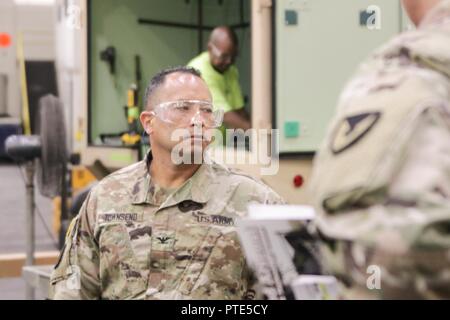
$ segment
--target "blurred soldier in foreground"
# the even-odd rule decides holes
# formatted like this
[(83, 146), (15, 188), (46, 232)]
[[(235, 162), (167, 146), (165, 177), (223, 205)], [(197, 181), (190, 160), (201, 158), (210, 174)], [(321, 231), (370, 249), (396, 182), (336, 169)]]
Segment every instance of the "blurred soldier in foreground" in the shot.
[(345, 298), (422, 299), (450, 298), (450, 33), (450, 0), (403, 0), (403, 4), (411, 19), (418, 26), (417, 30), (402, 34), (374, 53), (360, 68), (341, 96), (337, 111), (328, 130), (325, 140), (315, 160), (312, 187), (318, 218), (318, 228), (324, 240), (323, 253), (330, 269), (346, 286)]
[[(184, 67), (164, 70), (153, 78), (146, 92), (146, 109), (141, 115), (141, 121), (150, 138), (151, 149), (145, 160), (115, 172), (104, 179), (92, 190), (68, 232), (64, 249), (51, 278), (51, 298), (58, 299), (243, 299), (255, 295), (251, 290), (251, 277), (242, 251), (234, 224), (236, 218), (246, 214), (247, 204), (251, 202), (272, 204), (282, 202), (281, 198), (266, 185), (247, 176), (233, 172), (225, 166), (203, 162), (203, 153), (210, 142), (206, 132), (209, 128), (218, 128), (221, 124), (222, 116), (218, 110), (213, 109), (211, 95), (206, 84), (195, 69)], [(200, 163), (174, 162), (172, 150), (181, 144), (187, 148), (180, 149), (190, 157), (200, 152)], [(184, 134), (173, 140), (174, 132), (182, 128)]]

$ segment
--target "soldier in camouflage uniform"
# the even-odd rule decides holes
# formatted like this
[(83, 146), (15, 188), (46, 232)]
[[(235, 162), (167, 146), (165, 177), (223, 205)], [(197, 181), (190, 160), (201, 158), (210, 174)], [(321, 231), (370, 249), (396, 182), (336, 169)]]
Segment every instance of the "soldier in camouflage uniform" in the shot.
[[(205, 83), (194, 69), (180, 67), (163, 71), (153, 78), (146, 94), (147, 108), (141, 115), (142, 125), (149, 134), (152, 147), (145, 160), (120, 170), (103, 179), (90, 193), (79, 214), (72, 223), (67, 235), (64, 249), (51, 277), (50, 286), (50, 298), (57, 299), (240, 299), (252, 297), (251, 276), (246, 264), (234, 224), (236, 218), (246, 215), (246, 206), (251, 202), (275, 204), (282, 202), (281, 198), (264, 184), (252, 178), (215, 163), (173, 165), (170, 161), (170, 150), (173, 146), (167, 135), (173, 128), (164, 116), (159, 114), (155, 105), (169, 101), (191, 99), (211, 102), (211, 96)], [(178, 112), (170, 107), (167, 112)], [(189, 117), (190, 126), (194, 125)]]
[(418, 29), (399, 35), (372, 55), (360, 68), (341, 96), (337, 112), (332, 121), (323, 144), (315, 160), (312, 181), (312, 190), (318, 215), (317, 224), (324, 241), (323, 253), (330, 269), (344, 284), (344, 298), (426, 298), (450, 298), (450, 0), (404, 0), (403, 3)]

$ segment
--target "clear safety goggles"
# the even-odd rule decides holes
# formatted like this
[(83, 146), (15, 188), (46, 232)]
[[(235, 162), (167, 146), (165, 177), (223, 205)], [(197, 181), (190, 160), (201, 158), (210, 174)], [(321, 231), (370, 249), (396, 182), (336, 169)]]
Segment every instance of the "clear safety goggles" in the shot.
[(232, 63), (234, 63), (235, 59), (238, 56), (237, 51), (233, 54), (225, 54), (220, 51), (213, 43), (211, 43), (212, 51), (213, 55), (218, 59), (223, 62)]
[(153, 114), (154, 114), (163, 121), (179, 127), (187, 127), (193, 124), (196, 125), (202, 124), (208, 128), (217, 128), (222, 125), (224, 112), (220, 109), (214, 110), (213, 104), (210, 102), (202, 100), (179, 100), (177, 101), (172, 101), (161, 103), (154, 107)]

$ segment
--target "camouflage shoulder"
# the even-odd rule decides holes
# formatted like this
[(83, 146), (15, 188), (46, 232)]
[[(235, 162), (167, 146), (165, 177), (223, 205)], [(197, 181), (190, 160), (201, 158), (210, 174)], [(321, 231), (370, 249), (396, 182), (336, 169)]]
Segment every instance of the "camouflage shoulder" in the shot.
[(97, 213), (100, 204), (102, 206), (110, 204), (119, 204), (120, 200), (125, 201), (131, 197), (132, 186), (143, 176), (147, 174), (145, 163), (142, 161), (126, 167), (112, 173), (101, 180), (91, 188), (90, 192), (84, 204), (84, 214), (91, 224), (95, 225)]
[(210, 165), (216, 175), (234, 179), (245, 182), (249, 180), (252, 182), (255, 182), (260, 184), (264, 184), (260, 179), (244, 171), (237, 168), (230, 167), (220, 163), (214, 162)]
[(110, 174), (101, 180), (95, 187), (98, 190), (105, 188), (109, 189), (111, 187), (121, 185), (125, 185), (132, 184), (136, 183), (137, 179), (147, 174), (146, 166), (145, 161), (140, 161), (126, 167), (120, 169)]
[(259, 178), (244, 171), (236, 168), (232, 168), (215, 162), (212, 166), (217, 176), (226, 181), (228, 180), (230, 184), (236, 184), (238, 189), (244, 190), (248, 190), (262, 202), (270, 204), (271, 203), (285, 203), (285, 200), (279, 195), (271, 188)]
[(112, 180), (124, 179), (129, 178), (134, 178), (138, 175), (142, 175), (146, 170), (146, 164), (144, 160), (142, 160), (113, 172), (101, 180), (106, 182), (111, 179)]

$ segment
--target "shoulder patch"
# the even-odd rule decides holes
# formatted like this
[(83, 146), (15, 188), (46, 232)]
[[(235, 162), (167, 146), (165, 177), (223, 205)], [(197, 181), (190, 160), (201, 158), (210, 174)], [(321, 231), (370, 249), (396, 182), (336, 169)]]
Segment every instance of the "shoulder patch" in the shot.
[(341, 120), (331, 137), (330, 148), (335, 155), (340, 153), (348, 149), (353, 146), (362, 139), (365, 135), (371, 131), (377, 123), (381, 117), (381, 112), (366, 112), (343, 118), (345, 119)]

